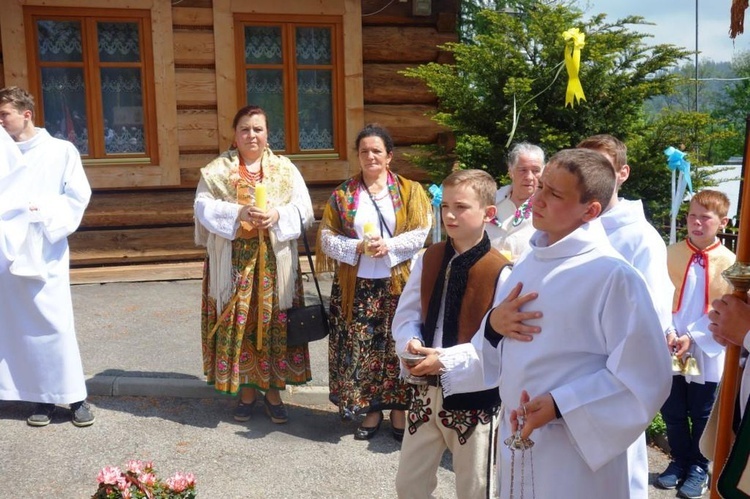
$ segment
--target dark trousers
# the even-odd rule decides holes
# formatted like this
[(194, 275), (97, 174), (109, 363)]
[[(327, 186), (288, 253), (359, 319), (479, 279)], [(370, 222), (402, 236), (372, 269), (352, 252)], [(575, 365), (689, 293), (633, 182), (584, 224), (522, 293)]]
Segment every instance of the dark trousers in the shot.
[(697, 465), (707, 471), (708, 467), (708, 461), (699, 450), (699, 441), (708, 420), (716, 395), (717, 382), (708, 382), (704, 384), (694, 383), (687, 383), (683, 376), (678, 375), (673, 377), (671, 392), (661, 410), (662, 417), (666, 425), (668, 442), (671, 450), (671, 459), (686, 469), (692, 465)]

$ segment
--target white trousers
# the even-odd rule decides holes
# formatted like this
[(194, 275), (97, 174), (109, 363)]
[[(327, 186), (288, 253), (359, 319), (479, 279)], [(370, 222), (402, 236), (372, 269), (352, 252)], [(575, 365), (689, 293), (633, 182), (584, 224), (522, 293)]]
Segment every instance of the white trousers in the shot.
[[(447, 411), (443, 409), (443, 391), (441, 387), (428, 386), (426, 397), (416, 395), (407, 419), (407, 426), (402, 445), (396, 481), (397, 494), (400, 499), (418, 499), (435, 498), (434, 492), (437, 486), (437, 470), (446, 447), (451, 451), (453, 458), (453, 467), (456, 477), (456, 495), (458, 499), (478, 499), (491, 497), (493, 472), (492, 468), (493, 444), (497, 421), (496, 416), (489, 415), (489, 422), (476, 424), (462, 445), (459, 432), (443, 423), (467, 421), (468, 411)], [(414, 419), (416, 413), (423, 421), (414, 434), (409, 432), (410, 419)]]

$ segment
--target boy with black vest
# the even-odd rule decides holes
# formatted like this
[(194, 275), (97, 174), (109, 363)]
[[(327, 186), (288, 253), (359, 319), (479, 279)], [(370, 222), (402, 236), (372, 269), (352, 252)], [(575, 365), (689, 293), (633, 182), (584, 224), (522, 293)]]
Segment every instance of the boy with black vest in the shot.
[[(490, 175), (480, 170), (463, 170), (452, 173), (443, 181), (442, 217), (449, 239), (429, 247), (417, 261), (399, 302), (392, 327), (397, 352), (415, 352), (418, 347), (426, 346), (436, 349), (413, 368), (414, 374), (427, 375), (428, 384), (415, 386), (414, 395), (407, 418), (408, 430), (403, 441), (396, 483), (399, 498), (431, 498), (437, 485), (437, 469), (446, 447), (452, 452), (458, 498), (489, 497), (493, 442), (496, 417), (500, 403), (497, 385), (487, 386), (476, 392), (459, 394), (444, 398), (440, 374), (464, 363), (462, 350), (456, 346), (470, 343), (484, 316), (493, 304), (496, 285), (501, 272), (509, 262), (492, 247), (484, 229), (485, 224), (495, 216), (494, 196), (497, 185)], [(402, 371), (408, 368), (402, 364)]]

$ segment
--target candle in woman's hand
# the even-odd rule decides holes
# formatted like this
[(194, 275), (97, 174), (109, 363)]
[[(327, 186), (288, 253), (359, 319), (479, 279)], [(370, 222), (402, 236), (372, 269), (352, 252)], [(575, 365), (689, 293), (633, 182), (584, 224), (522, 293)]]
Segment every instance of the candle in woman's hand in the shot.
[(366, 222), (363, 224), (364, 240), (364, 254), (368, 256), (373, 256), (373, 250), (370, 249), (369, 244), (371, 239), (376, 233), (375, 224), (371, 222)]
[(255, 184), (255, 206), (260, 209), (265, 211), (267, 204), (267, 190), (265, 184)]

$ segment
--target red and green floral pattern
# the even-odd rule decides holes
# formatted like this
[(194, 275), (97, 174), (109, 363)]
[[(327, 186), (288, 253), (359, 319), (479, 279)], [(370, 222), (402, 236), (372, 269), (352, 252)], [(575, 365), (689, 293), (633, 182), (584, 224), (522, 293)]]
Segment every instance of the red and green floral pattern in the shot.
[[(232, 267), (238, 281), (237, 286), (239, 298), (211, 338), (210, 334), (222, 312), (216, 310), (216, 302), (208, 296), (208, 265), (204, 267), (201, 325), (203, 364), (208, 383), (213, 384), (218, 391), (235, 395), (243, 385), (265, 391), (271, 388), (283, 390), (287, 384), (304, 384), (311, 379), (309, 352), (307, 345), (292, 347), (286, 346), (286, 312), (278, 309), (278, 293), (276, 289), (276, 261), (268, 239), (263, 240), (266, 247), (265, 268), (261, 294), (255, 290), (259, 284), (257, 268), (259, 241), (257, 237), (247, 239), (239, 238), (232, 242)], [(260, 351), (256, 347), (256, 335), (258, 320), (258, 295), (263, 296), (264, 318), (263, 342)], [(295, 304), (302, 299), (302, 280), (298, 275)], [(249, 264), (250, 269), (247, 279), (241, 279), (241, 274)]]
[(358, 414), (385, 409), (406, 410), (411, 396), (411, 388), (399, 378), (400, 367), (391, 333), (391, 324), (398, 300), (390, 291), (389, 279), (370, 280), (357, 278), (352, 321), (348, 325), (341, 311), (341, 291), (335, 279), (332, 287), (330, 316), (333, 322), (329, 339), (329, 374), (330, 400), (339, 407), (340, 417), (348, 419)]

